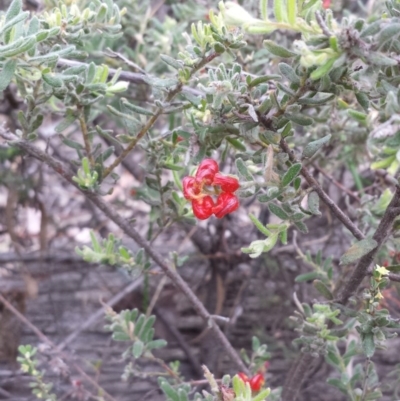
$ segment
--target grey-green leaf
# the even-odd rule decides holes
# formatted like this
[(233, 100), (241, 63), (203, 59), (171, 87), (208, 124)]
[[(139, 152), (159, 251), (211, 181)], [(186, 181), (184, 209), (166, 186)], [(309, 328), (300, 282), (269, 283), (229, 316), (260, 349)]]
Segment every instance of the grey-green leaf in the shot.
[(253, 179), (252, 175), (251, 174), (248, 170), (244, 162), (241, 158), (237, 158), (235, 162), (239, 175), (244, 178), (248, 181), (252, 181)]
[(295, 114), (285, 113), (285, 117), (289, 120), (296, 124), (303, 126), (308, 126), (313, 124), (314, 122), (314, 120), (312, 118), (300, 113)]
[(135, 359), (139, 358), (142, 354), (144, 349), (144, 345), (142, 341), (138, 340), (134, 342), (132, 349), (132, 353)]
[(371, 331), (371, 333), (362, 334), (361, 337), (362, 343), (362, 347), (365, 354), (368, 358), (370, 358), (374, 355), (375, 349), (374, 335)]
[(282, 74), (283, 75), (292, 83), (299, 85), (300, 85), (300, 78), (296, 73), (294, 69), (289, 65), (285, 63), (281, 62), (283, 63), (279, 63), (279, 69)]
[(282, 178), (281, 185), (284, 187), (288, 185), (297, 177), (300, 172), (302, 167), (301, 163), (295, 163), (297, 164), (293, 164), (286, 172)]
[(305, 158), (309, 158), (313, 156), (322, 146), (329, 142), (330, 138), (331, 138), (331, 134), (329, 134), (324, 137), (312, 142), (308, 143), (303, 150), (302, 157)]
[(320, 280), (316, 279), (315, 281), (314, 279), (313, 285), (321, 295), (325, 298), (329, 300), (331, 300), (333, 299), (333, 295), (327, 286)]
[(312, 191), (308, 196), (308, 209), (312, 214), (317, 215), (321, 215), (321, 213), (319, 209), (319, 197), (317, 193), (318, 192)]
[(353, 244), (342, 256), (340, 260), (340, 264), (345, 265), (352, 263), (368, 253), (373, 250), (377, 246), (377, 242), (371, 238), (367, 238)]
[(287, 213), (279, 206), (273, 203), (270, 203), (268, 206), (269, 210), (278, 217), (283, 220), (285, 220), (289, 219), (289, 217)]
[(6, 88), (10, 83), (13, 77), (17, 63), (16, 60), (10, 59), (5, 62), (2, 70), (0, 73), (0, 91), (4, 91)]
[(272, 54), (279, 57), (286, 58), (290, 58), (296, 56), (297, 54), (281, 46), (277, 45), (274, 41), (270, 40), (264, 40), (263, 43), (264, 47)]

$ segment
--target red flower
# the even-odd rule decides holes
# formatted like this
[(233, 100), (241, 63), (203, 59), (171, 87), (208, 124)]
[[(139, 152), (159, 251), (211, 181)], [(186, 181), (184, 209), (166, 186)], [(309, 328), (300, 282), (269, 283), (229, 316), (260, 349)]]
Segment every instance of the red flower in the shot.
[(229, 192), (224, 192), (219, 195), (217, 200), (216, 205), (213, 210), (213, 212), (217, 218), (221, 218), (228, 214), (237, 210), (239, 206), (239, 202), (237, 196)]
[[(208, 219), (213, 213), (217, 218), (221, 218), (227, 214), (236, 210), (239, 206), (239, 199), (233, 194), (240, 186), (239, 181), (233, 177), (225, 175), (219, 172), (219, 168), (217, 162), (212, 159), (205, 159), (200, 164), (194, 177), (188, 176), (183, 179), (183, 194), (186, 199), (192, 201), (193, 214), (200, 219)], [(219, 195), (215, 204), (210, 195)], [(214, 192), (209, 192), (213, 189), (208, 187), (213, 187)]]
[(260, 391), (263, 386), (265, 382), (264, 377), (261, 373), (258, 373), (249, 379), (247, 375), (241, 372), (239, 373), (238, 374), (239, 378), (245, 383), (249, 383), (252, 391), (256, 392)]

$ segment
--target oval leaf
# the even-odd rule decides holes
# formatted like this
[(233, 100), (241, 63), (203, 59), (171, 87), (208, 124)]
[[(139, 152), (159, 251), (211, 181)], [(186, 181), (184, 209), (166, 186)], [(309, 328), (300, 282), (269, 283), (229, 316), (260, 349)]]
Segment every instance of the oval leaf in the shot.
[(331, 134), (328, 134), (328, 135), (322, 138), (312, 142), (306, 145), (303, 151), (302, 156), (304, 158), (309, 158), (313, 156), (322, 146), (329, 142), (330, 138), (331, 138)]
[(297, 164), (293, 164), (284, 175), (282, 179), (281, 183), (283, 187), (288, 185), (297, 177), (300, 172), (302, 167), (301, 163), (295, 163)]
[(345, 265), (352, 263), (357, 260), (371, 251), (377, 246), (377, 242), (372, 238), (368, 238), (357, 242), (350, 247), (342, 256), (340, 260), (340, 264)]

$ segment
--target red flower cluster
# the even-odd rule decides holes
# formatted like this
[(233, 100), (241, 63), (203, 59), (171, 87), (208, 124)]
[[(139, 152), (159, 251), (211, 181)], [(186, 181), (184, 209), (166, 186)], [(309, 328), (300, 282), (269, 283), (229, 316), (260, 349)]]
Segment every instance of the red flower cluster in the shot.
[(260, 391), (263, 386), (265, 382), (263, 374), (259, 373), (250, 378), (245, 374), (245, 373), (241, 372), (237, 374), (244, 383), (249, 383), (252, 391), (256, 392)]
[[(234, 193), (239, 187), (239, 183), (237, 179), (233, 177), (227, 176), (219, 172), (219, 167), (216, 161), (212, 159), (204, 159), (201, 163), (194, 177), (188, 176), (183, 179), (183, 191), (184, 197), (192, 202), (193, 213), (198, 219), (203, 220), (209, 218), (214, 214), (217, 218), (221, 218), (234, 211), (239, 207), (239, 201)], [(210, 194), (219, 195), (215, 203)], [(213, 188), (214, 192), (210, 192)]]

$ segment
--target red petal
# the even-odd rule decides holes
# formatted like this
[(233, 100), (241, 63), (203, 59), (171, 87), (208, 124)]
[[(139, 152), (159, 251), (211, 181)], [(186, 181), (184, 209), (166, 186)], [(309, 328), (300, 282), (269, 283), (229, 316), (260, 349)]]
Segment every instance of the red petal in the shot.
[(248, 377), (245, 373), (241, 372), (239, 372), (238, 375), (239, 377), (244, 383), (249, 382), (249, 378)]
[(240, 187), (239, 182), (236, 178), (219, 173), (216, 173), (212, 184), (215, 185), (219, 185), (224, 192), (234, 192)]
[(214, 202), (211, 196), (205, 196), (205, 197), (198, 199), (193, 200), (192, 203), (193, 212), (196, 217), (201, 220), (204, 220), (212, 216), (214, 207)]
[(217, 218), (221, 218), (230, 213), (238, 209), (239, 205), (239, 201), (237, 197), (233, 194), (228, 192), (222, 192), (218, 197), (216, 205), (213, 209), (213, 212)]
[(262, 374), (257, 374), (251, 378), (250, 381), (250, 386), (253, 391), (260, 391), (265, 382), (264, 377)]
[(182, 182), (183, 186), (183, 194), (186, 199), (191, 200), (197, 195), (200, 193), (200, 188), (194, 177), (188, 176), (184, 178)]
[(213, 181), (215, 174), (220, 170), (216, 161), (212, 159), (204, 159), (200, 164), (197, 171), (195, 176), (198, 183), (201, 183), (207, 185), (211, 185)]

